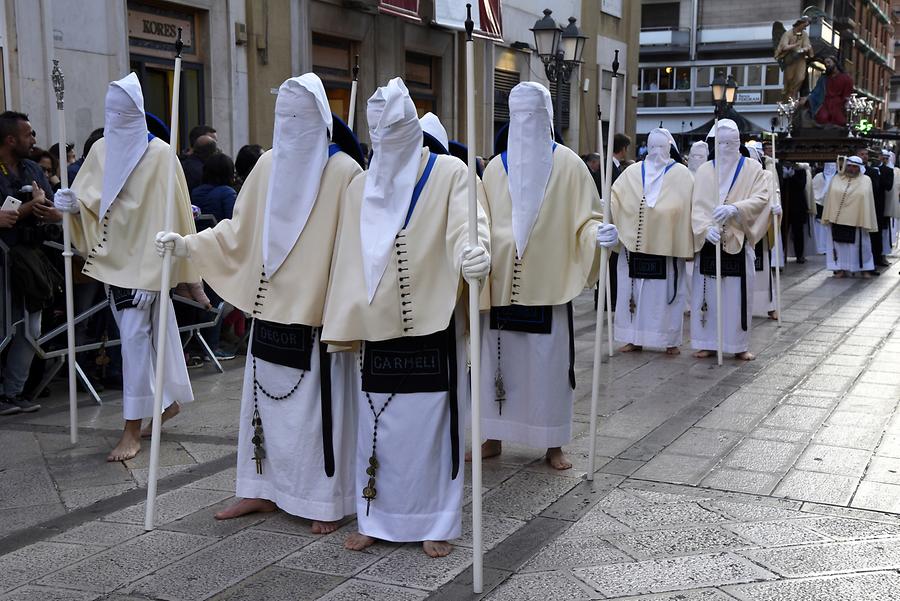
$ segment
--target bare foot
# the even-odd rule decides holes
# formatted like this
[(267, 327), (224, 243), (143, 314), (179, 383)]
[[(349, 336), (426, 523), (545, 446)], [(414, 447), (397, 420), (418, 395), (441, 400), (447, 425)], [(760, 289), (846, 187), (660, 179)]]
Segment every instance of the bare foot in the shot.
[(548, 449), (545, 458), (548, 463), (556, 470), (566, 470), (572, 468), (572, 463), (569, 462), (562, 449), (558, 447)]
[[(498, 440), (494, 440), (488, 439), (482, 445), (482, 459), (485, 459), (498, 456), (502, 453), (502, 442)], [(472, 458), (470, 451), (465, 454), (465, 462), (471, 462)]]
[(360, 551), (375, 544), (375, 539), (357, 532), (348, 536), (344, 543), (344, 547), (349, 550)]
[(314, 534), (327, 534), (333, 532), (338, 529), (340, 525), (340, 521), (327, 522), (317, 521), (313, 521), (311, 527), (311, 532)]
[(214, 518), (218, 520), (224, 520), (231, 519), (253, 513), (266, 513), (275, 511), (277, 507), (272, 501), (261, 499), (251, 498), (253, 499), (242, 499), (233, 504), (225, 509), (214, 514)]
[(751, 352), (746, 351), (744, 352), (735, 354), (735, 359), (743, 361), (753, 361), (756, 357)]
[(450, 554), (453, 548), (451, 544), (445, 541), (423, 541), (423, 550), (429, 557), (434, 558), (444, 557)]
[(716, 355), (716, 351), (706, 350), (700, 350), (693, 353), (693, 357), (698, 359), (709, 358)]
[(775, 310), (773, 310), (768, 312), (768, 319), (777, 321), (778, 319), (778, 312)]
[(666, 350), (666, 355), (673, 356), (681, 355), (680, 354), (681, 350), (677, 347), (668, 347)]
[(629, 343), (617, 350), (623, 353), (635, 352), (639, 352), (643, 350), (641, 346)]
[[(180, 413), (181, 406), (176, 400), (164, 410), (162, 414), (162, 424), (163, 424)], [(150, 438), (152, 434), (152, 420), (150, 420), (146, 426), (141, 431), (141, 438)]]
[(870, 279), (874, 276), (871, 273), (867, 272), (862, 272), (861, 277), (863, 279)]
[(839, 279), (844, 278), (846, 277), (846, 273), (843, 271), (835, 271), (833, 275), (833, 278)]
[(135, 457), (141, 449), (140, 434), (140, 428), (141, 420), (127, 420), (121, 437), (119, 441), (106, 458), (108, 462), (126, 461)]

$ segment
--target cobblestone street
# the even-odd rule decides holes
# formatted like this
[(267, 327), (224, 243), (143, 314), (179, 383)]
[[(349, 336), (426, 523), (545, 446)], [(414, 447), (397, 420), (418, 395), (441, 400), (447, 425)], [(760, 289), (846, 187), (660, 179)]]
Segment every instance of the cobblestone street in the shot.
[[(686, 345), (677, 358), (656, 352), (620, 354), (604, 362), (597, 474), (593, 482), (585, 482), (594, 326), (592, 294), (584, 293), (576, 303), (576, 438), (567, 449), (575, 468), (557, 473), (543, 462), (544, 449), (509, 448), (484, 464), (485, 598), (494, 601), (540, 601), (598, 599), (677, 601), (770, 600), (860, 601), (900, 599), (900, 328), (900, 279), (894, 266), (873, 280), (831, 279), (820, 256), (803, 265), (789, 264), (785, 272), (783, 326), (756, 317), (753, 323), (755, 362), (696, 360)], [(62, 381), (39, 413), (0, 418), (0, 600), (31, 601), (371, 600), (471, 599), (471, 516), (464, 516), (464, 534), (449, 557), (429, 560), (419, 546), (379, 543), (363, 552), (346, 551), (341, 545), (353, 522), (326, 536), (311, 535), (308, 523), (276, 512), (217, 523), (211, 515), (233, 497), (242, 361), (232, 361), (222, 376), (207, 368), (192, 372), (196, 400), (163, 430), (158, 530), (145, 534), (142, 525), (149, 446), (131, 462), (109, 464), (103, 461), (121, 428), (121, 402), (110, 392), (99, 407), (84, 400), (80, 410), (81, 440), (70, 446)]]

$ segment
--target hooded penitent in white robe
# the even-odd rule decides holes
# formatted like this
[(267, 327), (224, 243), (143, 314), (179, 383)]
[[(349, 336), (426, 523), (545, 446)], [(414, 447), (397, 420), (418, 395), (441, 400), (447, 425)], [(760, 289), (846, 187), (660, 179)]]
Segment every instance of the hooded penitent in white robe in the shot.
[(886, 254), (890, 254), (897, 242), (898, 236), (898, 219), (900, 219), (900, 181), (897, 180), (900, 175), (900, 168), (896, 167), (895, 162), (895, 153), (889, 152), (889, 160), (888, 165), (892, 170), (894, 175), (892, 187), (885, 196), (885, 210), (884, 215), (889, 225), (882, 230), (883, 236), (883, 247)]
[(666, 348), (680, 346), (683, 340), (683, 316), (687, 294), (686, 259), (693, 258), (693, 235), (691, 227), (691, 209), (693, 178), (688, 168), (670, 159), (670, 143), (665, 131), (653, 129), (648, 136), (648, 154), (644, 161), (630, 166), (617, 178), (611, 193), (611, 222), (618, 227), (620, 244), (618, 266), (618, 296), (616, 308), (615, 335), (617, 340), (639, 346)]
[[(573, 404), (574, 373), (572, 369), (572, 311), (570, 301), (595, 280), (599, 262), (595, 236), (599, 221), (591, 207), (599, 204), (596, 187), (584, 162), (571, 149), (552, 143), (552, 105), (548, 90), (539, 84), (528, 82), (517, 85), (511, 93), (508, 152), (494, 158), (485, 169), (484, 184), (487, 208), (491, 224), (492, 262), (489, 291), (491, 312), (482, 317), (482, 432), (485, 438), (513, 442), (537, 448), (561, 447), (570, 441)], [(544, 326), (538, 331), (532, 328), (536, 319)]]
[[(341, 200), (341, 217), (325, 308), (323, 339), (338, 346), (352, 346), (358, 362), (352, 387), (358, 414), (355, 494), (359, 533), (380, 539), (394, 541), (448, 540), (461, 533), (464, 427), (468, 393), (466, 384), (465, 315), (456, 308), (464, 287), (460, 258), (467, 245), (466, 167), (455, 157), (431, 155), (422, 148), (423, 136), (408, 89), (398, 77), (376, 91), (369, 101), (367, 113), (374, 156), (369, 170), (354, 179)], [(479, 216), (479, 239), (488, 248), (487, 220), (482, 212)], [(413, 207), (416, 188), (421, 191)]]
[[(349, 155), (328, 146), (332, 119), (323, 85), (316, 75), (308, 74), (284, 81), (276, 98), (274, 147), (260, 158), (241, 190), (232, 218), (186, 239), (191, 259), (207, 282), (225, 300), (256, 318), (246, 364), (241, 404), (236, 489), (237, 497), (268, 499), (290, 514), (319, 521), (335, 521), (355, 511), (357, 493), (354, 468), (357, 412), (349, 386), (358, 365), (354, 353), (324, 353), (319, 340), (335, 237), (340, 215), (340, 199), (352, 179), (362, 170)], [(312, 347), (307, 370), (257, 357), (257, 344), (264, 344), (263, 335), (273, 332), (265, 322), (300, 327)], [(258, 471), (254, 458), (254, 411), (259, 411), (265, 457)], [(301, 351), (281, 350), (285, 357), (301, 355)]]
[[(740, 353), (748, 351), (750, 339), (750, 323), (752, 316), (752, 297), (755, 284), (754, 246), (765, 234), (768, 228), (770, 215), (769, 201), (770, 189), (766, 174), (758, 162), (741, 157), (739, 151), (739, 134), (736, 124), (730, 120), (720, 120), (717, 135), (717, 159), (702, 165), (695, 175), (692, 211), (692, 219), (696, 250), (691, 307), (691, 344), (694, 349), (717, 350), (715, 277), (701, 273), (702, 252), (708, 227), (713, 224), (712, 214), (715, 207), (723, 203), (734, 205), (738, 210), (737, 217), (728, 219), (722, 228), (723, 262), (744, 250), (744, 264), (745, 282), (739, 277), (723, 277), (723, 353)], [(715, 169), (718, 163), (719, 173), (717, 195)], [(736, 258), (736, 269), (740, 268), (740, 260)], [(742, 293), (746, 301), (746, 307), (742, 301)]]
[[(830, 248), (826, 255), (828, 269), (836, 271), (846, 271), (855, 272), (874, 270), (874, 258), (872, 254), (871, 242), (868, 232), (877, 232), (878, 228), (873, 193), (870, 179), (864, 175), (864, 167), (859, 157), (849, 157), (846, 162), (858, 165), (861, 173), (853, 178), (844, 172), (833, 179), (827, 194), (821, 223), (829, 227), (828, 241)], [(852, 242), (835, 242), (835, 226), (855, 229)]]
[[(71, 219), (73, 244), (85, 258), (83, 273), (115, 289), (160, 291), (162, 262), (155, 252), (155, 236), (165, 225), (167, 183), (171, 166), (175, 168), (174, 230), (185, 235), (195, 231), (188, 193), (180, 163), (174, 160), (169, 145), (156, 138), (148, 142), (142, 92), (134, 73), (109, 85), (106, 100), (106, 137), (95, 143), (72, 185), (79, 202), (80, 212)], [(154, 392), (158, 301), (170, 302), (167, 290), (180, 282), (198, 282), (201, 278), (185, 260), (172, 258), (172, 278), (157, 300), (144, 310), (131, 307), (112, 311), (121, 333), (123, 364), (123, 411), (126, 421), (152, 417)], [(176, 401), (192, 401), (193, 396), (172, 308), (169, 313), (166, 355), (166, 379), (163, 401), (164, 408)]]
[[(774, 272), (772, 268), (775, 263), (774, 243), (776, 240), (773, 216), (772, 223), (766, 235), (758, 241), (754, 250), (755, 256), (755, 268), (756, 274), (753, 292), (753, 314), (757, 316), (766, 316), (776, 308)], [(780, 203), (778, 192), (778, 180), (773, 171), (768, 170), (773, 163), (767, 156), (766, 169), (764, 169), (770, 206)], [(780, 266), (784, 265), (784, 251), (780, 248)]]
[(692, 144), (688, 157), (688, 167), (691, 172), (695, 173), (699, 167), (707, 161), (709, 157), (709, 147), (706, 141), (699, 141)]
[(812, 182), (814, 199), (816, 206), (817, 214), (815, 218), (816, 248), (817, 254), (826, 254), (829, 248), (827, 226), (823, 225), (821, 219), (820, 215), (824, 209), (825, 199), (832, 180), (837, 172), (837, 165), (833, 162), (825, 163), (823, 171), (815, 175)]

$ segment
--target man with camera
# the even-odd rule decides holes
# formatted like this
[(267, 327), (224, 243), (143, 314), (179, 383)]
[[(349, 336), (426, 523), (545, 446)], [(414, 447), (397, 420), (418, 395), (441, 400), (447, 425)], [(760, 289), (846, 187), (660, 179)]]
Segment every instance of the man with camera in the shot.
[(8, 247), (11, 279), (11, 295), (0, 302), (12, 302), (12, 322), (21, 321), (16, 330), (9, 350), (0, 385), (0, 415), (37, 411), (41, 407), (24, 398), (22, 394), (34, 355), (34, 349), (24, 336), (27, 331), (34, 339), (40, 335), (41, 311), (52, 304), (54, 292), (60, 291), (60, 277), (40, 248), (45, 238), (46, 224), (61, 221), (61, 215), (52, 205), (52, 189), (39, 165), (27, 159), (35, 143), (35, 135), (27, 115), (12, 111), (0, 112), (0, 203), (6, 209), (0, 212), (0, 239)]

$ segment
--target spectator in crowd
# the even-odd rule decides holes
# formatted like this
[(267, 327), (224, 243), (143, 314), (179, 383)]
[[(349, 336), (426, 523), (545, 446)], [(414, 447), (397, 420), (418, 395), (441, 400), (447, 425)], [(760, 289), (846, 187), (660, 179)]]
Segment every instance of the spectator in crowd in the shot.
[(204, 134), (197, 137), (191, 147), (189, 154), (182, 159), (182, 165), (189, 192), (191, 192), (202, 183), (203, 175), (203, 168), (205, 161), (218, 152), (216, 139), (214, 135)]
[(627, 160), (628, 151), (632, 143), (630, 138), (626, 134), (618, 133), (614, 135), (613, 144), (613, 155), (612, 184), (618, 177), (633, 161)]
[(88, 155), (94, 143), (103, 137), (103, 127), (93, 130), (84, 143), (82, 156), (68, 166), (68, 180), (70, 185), (71, 185)]
[(59, 177), (58, 160), (50, 151), (42, 149), (38, 147), (34, 147), (31, 153), (30, 159), (39, 165), (42, 171), (49, 182), (54, 192), (60, 188), (61, 182)]
[(202, 136), (207, 136), (217, 142), (217, 130), (209, 125), (198, 125), (189, 130), (188, 139), (189, 146), (184, 155), (185, 156), (192, 154), (193, 148), (197, 141)]
[[(68, 143), (66, 145), (66, 164), (67, 166), (72, 164), (76, 161), (76, 157), (74, 144)], [(49, 153), (58, 160), (59, 154), (59, 146), (58, 142), (52, 145), (48, 150)]]
[(598, 192), (602, 197), (601, 163), (602, 159), (599, 153), (590, 153), (583, 156), (583, 159), (591, 174)]
[(231, 218), (237, 194), (233, 187), (235, 175), (235, 166), (230, 157), (223, 153), (218, 153), (207, 159), (203, 166), (202, 184), (196, 187), (191, 193), (191, 202), (200, 209), (202, 214), (213, 215), (219, 221)]
[(263, 153), (263, 148), (257, 144), (249, 144), (243, 146), (238, 152), (234, 162), (236, 174), (236, 189), (239, 190), (255, 166), (258, 160)]
[[(203, 183), (194, 189), (191, 196), (192, 205), (198, 206), (202, 214), (214, 216), (217, 222), (227, 219), (231, 219), (237, 194), (233, 186), (235, 175), (235, 167), (230, 157), (223, 153), (217, 153), (205, 161), (203, 169)], [(235, 357), (234, 353), (223, 350), (220, 346), (222, 323), (221, 319), (216, 325), (201, 331), (203, 335), (218, 360), (229, 360)], [(221, 299), (210, 287), (206, 288), (212, 304), (217, 305), (221, 303)]]
[(0, 112), (0, 197), (13, 196), (22, 202), (15, 217), (0, 215), (0, 237), (10, 249), (12, 316), (25, 316), (14, 334), (2, 372), (2, 384), (0, 388), (0, 415), (37, 411), (41, 406), (24, 398), (22, 394), (34, 355), (34, 350), (23, 334), (27, 331), (34, 338), (40, 337), (41, 311), (52, 303), (54, 294), (59, 288), (58, 274), (41, 251), (44, 223), (60, 221), (61, 216), (51, 203), (53, 193), (50, 184), (40, 166), (28, 159), (35, 145), (35, 135), (27, 115), (12, 111)]

